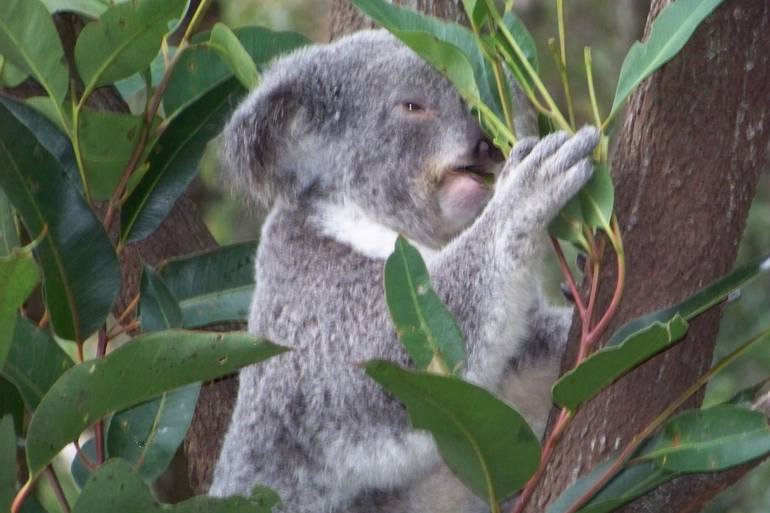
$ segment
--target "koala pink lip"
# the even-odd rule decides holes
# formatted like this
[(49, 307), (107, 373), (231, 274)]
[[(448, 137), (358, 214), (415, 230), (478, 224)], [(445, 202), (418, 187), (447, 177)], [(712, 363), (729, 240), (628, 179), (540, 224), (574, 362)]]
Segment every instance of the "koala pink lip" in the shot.
[(468, 165), (470, 166), (455, 167), (447, 172), (456, 175), (463, 175), (471, 178), (484, 187), (489, 187), (494, 183), (495, 177), (494, 173), (484, 171), (484, 170), (481, 166)]

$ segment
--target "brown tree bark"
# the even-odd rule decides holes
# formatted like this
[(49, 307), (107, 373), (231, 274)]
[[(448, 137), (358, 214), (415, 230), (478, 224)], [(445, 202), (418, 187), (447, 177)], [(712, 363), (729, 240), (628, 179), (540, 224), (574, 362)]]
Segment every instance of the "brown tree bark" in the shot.
[[(627, 285), (622, 304), (609, 332), (634, 317), (675, 303), (731, 270), (760, 172), (768, 166), (770, 86), (770, 4), (753, 0), (728, 0), (702, 25), (680, 55), (651, 78), (631, 98), (613, 161), (613, 175), (617, 190), (616, 207), (623, 234), (627, 257)], [(624, 444), (710, 367), (721, 311), (716, 308), (693, 321), (685, 339), (674, 348), (654, 358), (613, 385), (581, 409), (556, 450), (544, 478), (527, 511), (540, 512), (570, 484)], [(627, 512), (662, 511), (674, 513), (699, 511), (716, 493), (740, 478), (750, 465), (722, 473), (681, 478), (622, 509)], [(574, 325), (569, 354), (564, 357), (563, 369), (573, 366), (578, 335)], [(615, 274), (610, 258), (605, 262), (602, 283), (614, 284)], [(665, 4), (665, 0), (654, 0), (647, 26)], [(600, 295), (600, 305), (607, 306), (612, 290), (605, 286)], [(691, 399), (687, 407), (698, 406), (701, 396)]]

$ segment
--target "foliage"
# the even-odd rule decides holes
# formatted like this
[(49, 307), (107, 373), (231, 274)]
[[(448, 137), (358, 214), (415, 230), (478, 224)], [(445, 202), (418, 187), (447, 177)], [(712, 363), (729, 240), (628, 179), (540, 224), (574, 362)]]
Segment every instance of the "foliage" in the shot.
[[(250, 26), (233, 29), (222, 23), (193, 36), (211, 0), (203, 0), (182, 27), (185, 0), (6, 0), (0, 4), (0, 84), (7, 87), (34, 80), (45, 94), (22, 102), (0, 97), (0, 349), (0, 475), (15, 476), (16, 435), (22, 441), (30, 478), (23, 486), (5, 476), (0, 482), (0, 510), (43, 510), (27, 493), (64, 446), (89, 434), (70, 470), (81, 489), (72, 511), (194, 511), (269, 512), (278, 499), (273, 492), (257, 488), (250, 498), (212, 499), (197, 497), (174, 506), (157, 504), (147, 488), (164, 472), (189, 426), (200, 383), (278, 354), (284, 349), (244, 334), (182, 330), (245, 319), (253, 285), (254, 241), (192, 255), (144, 268), (139, 293), (124, 310), (116, 311), (126, 246), (152, 235), (197, 174), (199, 161), (244, 92), (258, 85), (261, 72), (273, 57), (308, 43), (302, 35)], [(661, 12), (646, 43), (635, 43), (624, 62), (608, 117), (602, 118), (594, 91), (590, 48), (584, 54), (593, 121), (603, 131), (593, 179), (551, 226), (555, 247), (573, 291), (584, 327), (580, 363), (555, 386), (554, 401), (566, 407), (551, 435), (557, 439), (581, 403), (655, 353), (665, 350), (687, 331), (687, 321), (725, 299), (729, 291), (770, 267), (766, 258), (736, 272), (679, 305), (635, 320), (611, 336), (611, 347), (594, 352), (592, 347), (613, 315), (623, 289), (625, 263), (622, 242), (613, 212), (614, 194), (607, 149), (613, 119), (632, 90), (678, 52), (720, 0), (677, 0)], [(523, 489), (518, 504), (523, 505), (549, 454), (520, 415), (493, 394), (463, 380), (464, 342), (457, 324), (432, 289), (425, 264), (406, 240), (400, 238), (385, 268), (386, 300), (399, 335), (419, 371), (376, 360), (366, 365), (366, 373), (405, 403), (414, 427), (430, 432), (447, 464), (496, 513), (502, 500)], [(501, 13), (490, 0), (463, 0), (472, 26), (468, 28), (415, 13), (381, 0), (353, 0), (362, 10), (390, 30), (451, 80), (497, 145), (507, 153), (518, 138), (510, 87), (515, 80), (541, 118), (543, 127), (575, 131), (576, 125), (567, 64), (562, 0), (556, 0), (559, 38), (551, 47), (568, 111), (564, 116), (544, 82), (534, 37), (510, 8)], [(574, 484), (551, 506), (550, 513), (609, 511), (677, 475), (729, 467), (765, 455), (770, 449), (766, 419), (741, 404), (729, 403), (670, 417), (666, 411), (632, 444)], [(607, 237), (618, 259), (616, 298), (606, 312), (594, 312), (593, 299), (579, 296), (556, 237), (585, 252), (597, 278), (599, 237)], [(74, 67), (68, 67), (51, 12), (73, 11), (89, 19), (74, 48)], [(87, 102), (98, 87), (114, 85), (134, 112), (96, 112)], [(707, 378), (767, 337), (757, 336), (716, 364)], [(38, 301), (45, 307), (42, 316), (23, 306)], [(96, 346), (94, 358), (86, 359), (86, 343)]]

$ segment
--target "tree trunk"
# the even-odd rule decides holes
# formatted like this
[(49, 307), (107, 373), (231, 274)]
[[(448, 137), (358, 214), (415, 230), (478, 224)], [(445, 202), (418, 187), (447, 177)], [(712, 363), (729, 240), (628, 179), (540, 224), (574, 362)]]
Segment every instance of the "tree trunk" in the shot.
[[(627, 258), (627, 285), (621, 308), (608, 332), (634, 317), (675, 303), (731, 270), (760, 172), (768, 166), (770, 83), (770, 4), (753, 0), (728, 0), (702, 25), (680, 55), (651, 78), (631, 98), (613, 162), (613, 176), (617, 189), (616, 207), (623, 234)], [(527, 511), (540, 512), (570, 484), (627, 442), (710, 367), (721, 311), (715, 308), (693, 321), (685, 340), (640, 367), (581, 408), (556, 450), (544, 478)], [(622, 509), (627, 512), (662, 511), (673, 513), (699, 511), (716, 493), (738, 479), (750, 466), (722, 473), (681, 478)], [(573, 365), (578, 334), (574, 325), (569, 354), (564, 357), (563, 370)], [(612, 284), (616, 275), (610, 258), (605, 263), (601, 283)], [(646, 32), (652, 19), (668, 1), (653, 0)], [(606, 285), (600, 293), (600, 306), (606, 306), (613, 291)], [(703, 396), (697, 396), (685, 406), (696, 407)]]

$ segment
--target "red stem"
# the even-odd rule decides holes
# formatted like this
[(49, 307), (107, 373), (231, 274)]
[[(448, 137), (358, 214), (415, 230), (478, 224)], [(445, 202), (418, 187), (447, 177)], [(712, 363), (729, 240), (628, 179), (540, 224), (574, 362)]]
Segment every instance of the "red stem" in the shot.
[(96, 465), (88, 456), (82, 449), (78, 440), (74, 440), (73, 444), (76, 450), (76, 454), (80, 460), (87, 469), (92, 472), (96, 470)]
[(536, 471), (530, 479), (518, 497), (510, 513), (522, 513), (527, 505), (539, 482), (546, 468), (547, 464), (554, 449), (564, 431), (572, 418), (568, 410), (564, 407), (561, 411), (554, 427), (549, 434), (544, 444), (539, 465)]
[(566, 279), (574, 300), (582, 322), (585, 322), (586, 308), (580, 295), (573, 275), (570, 269), (560, 245), (558, 241), (554, 236), (549, 236), (556, 253), (558, 262), (562, 272)]
[(31, 490), (33, 484), (33, 480), (28, 480), (22, 487), (17, 494), (14, 499), (11, 506), (11, 513), (18, 513), (29, 494)]
[[(103, 464), (105, 460), (104, 435), (104, 422), (100, 419), (95, 425), (95, 433), (96, 455), (97, 465)], [(102, 326), (99, 330), (98, 336), (98, 340), (96, 357), (100, 359), (104, 357), (106, 352), (108, 338), (107, 340), (106, 326)]]

